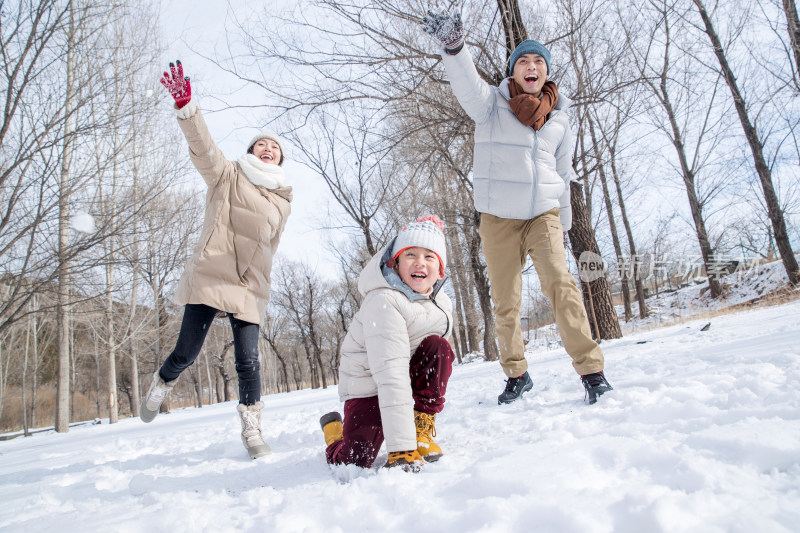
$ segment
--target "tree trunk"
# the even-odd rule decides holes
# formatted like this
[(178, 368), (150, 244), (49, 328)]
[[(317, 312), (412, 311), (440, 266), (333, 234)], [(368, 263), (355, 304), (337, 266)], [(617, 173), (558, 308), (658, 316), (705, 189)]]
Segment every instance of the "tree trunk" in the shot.
[[(132, 222), (132, 233), (134, 237), (132, 245), (132, 265), (133, 275), (130, 302), (130, 317), (129, 324), (136, 324), (139, 278), (141, 274), (140, 265), (138, 222), (139, 217), (134, 214)], [(136, 343), (137, 335), (132, 334), (129, 327), (128, 333), (131, 380), (131, 408), (133, 417), (139, 417), (141, 405), (138, 363), (138, 356)], [(134, 213), (138, 213), (139, 187), (138, 181), (139, 165), (137, 150), (138, 146), (136, 140), (138, 132), (134, 122), (132, 133), (133, 137), (131, 147), (133, 153), (132, 182), (132, 197), (131, 201)], [(132, 106), (135, 106), (137, 93), (132, 86), (130, 91)], [(134, 113), (131, 119), (136, 120), (138, 114)]]
[(721, 288), (716, 274), (714, 252), (709, 241), (701, 206), (696, 191), (695, 176), (689, 167), (686, 153), (681, 138), (680, 133), (677, 129), (677, 122), (673, 112), (669, 109), (668, 114), (673, 125), (673, 129), (676, 135), (673, 142), (679, 157), (683, 171), (683, 180), (701, 253), (709, 284), (710, 294), (713, 299), (721, 296)]
[(640, 262), (638, 257), (631, 227), (625, 206), (619, 176), (617, 171), (615, 154), (612, 153), (611, 162), (612, 172), (622, 218), (626, 233), (629, 247), (629, 252), (633, 265), (633, 276), (637, 300), (639, 307), (639, 315), (643, 320), (648, 315), (640, 269)]
[(70, 419), (74, 419), (75, 409), (75, 404), (74, 399), (77, 391), (75, 385), (77, 382), (76, 346), (75, 339), (74, 314), (70, 313), (67, 320), (68, 325), (67, 329), (68, 333), (68, 364), (71, 377), (70, 380), (71, 385), (70, 390)]
[(325, 368), (323, 364), (321, 354), (321, 349), (315, 345), (315, 352), (314, 354), (316, 362), (319, 368), (319, 374), (321, 381), (321, 385), (323, 389), (327, 389), (327, 379), (325, 373)]
[(196, 397), (195, 403), (196, 407), (201, 408), (203, 405), (203, 396), (202, 375), (199, 362), (195, 362), (194, 367), (194, 372), (191, 373), (192, 378)]
[(96, 396), (95, 400), (96, 418), (101, 418), (101, 399), (102, 395), (101, 378), (102, 373), (101, 372), (100, 357), (99, 342), (98, 335), (94, 334), (93, 337), (94, 358), (96, 371), (95, 380), (95, 392)]
[[(157, 328), (156, 337), (156, 348), (154, 352), (154, 371), (158, 372), (161, 365), (161, 355), (166, 345), (165, 338), (166, 328), (169, 320), (169, 316), (167, 312), (165, 299), (163, 293), (163, 287), (159, 286), (154, 292), (155, 298)], [(170, 408), (171, 398), (175, 395), (167, 395), (160, 407), (159, 412), (164, 413), (169, 412)]]
[(70, 170), (74, 129), (75, 89), (75, 51), (76, 43), (75, 6), (70, 1), (66, 71), (65, 127), (64, 144), (61, 165), (59, 199), (58, 250), (59, 262), (57, 307), (56, 311), (57, 343), (57, 360), (58, 358), (55, 428), (56, 432), (68, 432), (70, 415), (69, 321), (69, 287), (70, 281), (68, 256), (69, 252), (69, 221), (70, 183)]
[(331, 355), (330, 360), (330, 366), (332, 378), (333, 379), (332, 384), (338, 384), (339, 380), (340, 356), (343, 339), (340, 335), (336, 335), (336, 342), (335, 347)]
[(664, 49), (664, 56), (663, 67), (660, 73), (658, 89), (651, 82), (651, 87), (657, 96), (661, 105), (666, 113), (669, 121), (672, 134), (671, 141), (676, 151), (679, 161), (683, 180), (702, 257), (708, 280), (711, 298), (718, 298), (721, 294), (721, 289), (716, 273), (714, 254), (709, 241), (702, 213), (702, 206), (697, 196), (695, 177), (695, 169), (690, 165), (674, 106), (671, 101), (668, 89), (668, 70), (670, 63), (669, 57), (670, 27), (667, 20), (664, 23), (667, 45)]
[[(727, 61), (724, 49), (708, 14), (701, 0), (693, 0), (705, 25), (705, 30), (709, 38), (721, 68), (722, 73), (731, 92), (736, 110), (753, 156), (756, 172), (760, 179), (769, 217), (771, 222), (777, 247), (780, 253), (783, 264), (791, 285), (796, 287), (800, 282), (800, 269), (791, 246), (783, 214), (771, 178), (771, 171), (765, 159), (763, 152), (763, 145), (754, 126), (751, 122), (743, 96), (740, 92), (733, 72)], [(792, 41), (794, 53), (798, 52), (794, 34)], [(795, 8), (793, 12), (796, 21), (797, 13)], [(792, 31), (792, 22), (790, 22), (790, 31)], [(786, 8), (787, 0), (783, 0)], [(797, 32), (796, 24), (793, 31)]]
[(205, 363), (206, 379), (208, 384), (208, 388), (209, 394), (207, 401), (208, 404), (218, 403), (218, 400), (215, 402), (213, 395), (214, 390), (212, 378), (209, 361), (208, 351), (205, 351)]
[(0, 418), (2, 418), (3, 409), (5, 402), (8, 384), (8, 371), (11, 365), (11, 353), (12, 349), (10, 347), (15, 346), (16, 342), (14, 340), (14, 330), (12, 330), (8, 338), (9, 354), (5, 357), (6, 361), (5, 366), (3, 363), (4, 355), (3, 347), (4, 343), (2, 338), (0, 338)]
[(229, 401), (233, 398), (232, 389), (232, 378), (228, 373), (225, 367), (225, 356), (233, 345), (234, 341), (231, 339), (225, 343), (221, 352), (220, 355), (214, 357), (218, 360), (217, 367), (219, 374), (223, 381), (223, 393), (224, 401)]
[(518, 44), (527, 39), (527, 31), (521, 16), (519, 5), (517, 0), (497, 0), (498, 7), (503, 26), (506, 46), (506, 64), (508, 63), (511, 53)]
[[(112, 236), (105, 240), (106, 254), (105, 263), (106, 283), (105, 306), (105, 320), (106, 336), (105, 343), (107, 350), (108, 361), (107, 372), (107, 383), (108, 391), (107, 406), (110, 424), (118, 423), (118, 407), (116, 369), (116, 360), (117, 346), (115, 337), (114, 316), (114, 305), (113, 296), (115, 284), (115, 276), (114, 265), (116, 252), (114, 234), (115, 216), (116, 160), (112, 169), (112, 180), (110, 196), (104, 200), (106, 207), (106, 215), (109, 219)], [(102, 179), (100, 192), (102, 196)]]
[(280, 364), (279, 374), (282, 378), (284, 385), (284, 392), (290, 392), (287, 367), (285, 359), (281, 355), (278, 349), (274, 339), (266, 336), (264, 336), (272, 352)]
[(29, 436), (29, 430), (27, 412), (27, 378), (29, 355), (31, 339), (30, 333), (31, 329), (31, 321), (33, 317), (29, 315), (26, 330), (26, 339), (22, 378), (22, 396), (21, 401), (22, 405), (23, 429), (23, 436)]
[[(591, 329), (597, 340), (622, 337), (618, 319), (615, 312), (609, 286), (604, 276), (591, 282), (587, 287), (585, 283), (581, 282), (581, 289), (584, 306)], [(578, 263), (581, 254), (585, 251), (589, 251), (599, 255), (599, 248), (591, 222), (591, 204), (586, 203), (587, 199), (591, 202), (591, 196), (583, 185), (570, 181), (571, 206), (573, 215), (571, 230), (568, 231), (573, 255)], [(580, 155), (582, 167), (588, 172), (592, 168), (588, 160), (588, 152), (584, 146), (584, 136), (579, 131), (578, 138)], [(584, 112), (584, 123), (589, 114)]]
[(300, 390), (304, 388), (304, 381), (302, 372), (299, 363), (299, 355), (295, 347), (294, 354), (294, 359), (292, 362), (292, 367), (293, 379), (295, 383), (295, 390)]
[(305, 353), (308, 364), (309, 365), (311, 381), (311, 388), (314, 389), (318, 388), (318, 378), (316, 364), (313, 355), (306, 349)]
[(462, 299), (463, 292), (462, 288), (465, 283), (461, 264), (456, 264), (455, 257), (461, 258), (461, 255), (456, 255), (455, 248), (455, 244), (458, 240), (458, 235), (452, 235), (446, 242), (448, 257), (453, 259), (449, 261), (449, 268), (453, 282), (453, 291), (454, 295), (453, 310), (453, 319), (454, 323), (452, 324), (455, 353), (459, 364), (461, 363), (463, 357), (468, 351), (465, 322), (466, 322)]
[[(599, 338), (596, 340), (621, 338), (622, 334), (611, 297), (609, 287), (605, 275), (591, 282), (581, 284), (587, 287), (583, 289), (584, 299), (584, 306), (592, 329)], [(584, 204), (583, 187), (578, 183), (570, 182), (571, 201), (573, 208), (573, 215), (572, 228), (568, 231), (573, 255), (576, 261), (585, 250), (599, 255), (599, 250), (587, 211)]]
[[(32, 376), (31, 397), (30, 422), (30, 428), (36, 428), (36, 399), (38, 383), (39, 358), (38, 353), (38, 321), (35, 314), (34, 317), (33, 355), (34, 360)], [(34, 303), (34, 309), (38, 308), (37, 303), (37, 298), (35, 295), (32, 300)]]
[(795, 72), (799, 74), (798, 70), (800, 70), (800, 17), (799, 19), (795, 1), (793, 0), (783, 0), (783, 7), (787, 20), (788, 29), (794, 61)]
[[(457, 296), (454, 303), (452, 316), (453, 316), (452, 332), (453, 350), (458, 364), (462, 363), (463, 357), (467, 352), (466, 346), (467, 342), (465, 336), (464, 320), (459, 299)], [(458, 294), (458, 290), (453, 292)]]
[(327, 389), (327, 381), (321, 355), (322, 351), (320, 340), (316, 333), (314, 314), (314, 310), (315, 302), (314, 297), (316, 294), (311, 277), (306, 277), (308, 294), (310, 295), (308, 326), (309, 330), (309, 339), (312, 345), (313, 351), (313, 356), (318, 369), (319, 382), (323, 389)]
[[(602, 187), (603, 195), (613, 244), (618, 262), (623, 260), (623, 256), (619, 238), (614, 218), (613, 209), (606, 177), (605, 170), (602, 160), (602, 150), (597, 138), (593, 119), (587, 113), (587, 119), (595, 155), (597, 162), (597, 168)], [(621, 276), (621, 286), (623, 298), (625, 316), (625, 320), (629, 321), (632, 317), (630, 297), (628, 286), (628, 275), (627, 268), (619, 269)]]
[[(138, 358), (136, 343), (137, 335), (129, 335), (128, 341), (129, 351), (131, 379), (130, 391), (131, 399), (131, 415), (134, 417), (139, 417), (141, 400), (139, 389), (140, 386), (139, 381)], [(136, 288), (136, 281), (134, 281), (134, 287), (132, 290), (132, 298), (131, 323), (135, 323), (134, 319), (136, 315), (136, 306), (135, 302)], [(134, 275), (134, 280), (137, 278)]]
[(157, 325), (156, 346), (154, 352), (154, 368), (157, 372), (161, 365), (162, 352), (165, 348), (166, 344), (165, 339), (165, 333), (169, 318), (166, 308), (166, 304), (164, 296), (162, 293), (162, 287), (158, 287), (155, 292), (156, 296), (156, 317)]
[(488, 280), (485, 271), (480, 255), (480, 237), (478, 233), (480, 218), (480, 213), (473, 209), (472, 233), (469, 245), (470, 259), (473, 275), (484, 320), (484, 358), (488, 361), (496, 361), (500, 357), (496, 342), (496, 330)]
[[(592, 196), (588, 180), (594, 167), (587, 161), (588, 157), (588, 151), (585, 146), (585, 136), (582, 123), (588, 116), (588, 110), (585, 110), (577, 114), (583, 118), (579, 120), (579, 126), (577, 134), (579, 156), (582, 166), (586, 173), (584, 180), (585, 185), (581, 187), (583, 196), (582, 201), (578, 206), (572, 203), (571, 207), (574, 215), (577, 208), (579, 210), (578, 217), (585, 217), (591, 228)], [(591, 239), (596, 242), (594, 235)]]
[[(465, 353), (481, 351), (478, 339), (479, 332), (478, 313), (475, 304), (473, 289), (476, 286), (468, 263), (465, 263), (463, 271), (459, 265), (458, 275), (461, 278), (458, 284), (458, 291), (465, 319), (462, 325), (466, 335), (463, 339), (465, 344), (464, 349)], [(452, 240), (452, 248), (456, 257), (463, 258), (467, 257), (464, 252), (462, 244), (459, 236), (455, 236)], [(469, 235), (465, 234), (465, 238), (470, 239)], [(465, 230), (470, 226), (466, 226)]]

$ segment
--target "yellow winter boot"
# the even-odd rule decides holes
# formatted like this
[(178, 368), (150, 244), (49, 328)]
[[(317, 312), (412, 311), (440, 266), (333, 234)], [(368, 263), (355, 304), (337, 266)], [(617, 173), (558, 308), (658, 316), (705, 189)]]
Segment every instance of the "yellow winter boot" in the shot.
[(441, 458), (443, 453), (439, 445), (434, 442), (433, 437), (436, 436), (435, 423), (436, 414), (428, 414), (417, 411), (414, 411), (417, 436), (417, 452), (423, 457), (426, 462), (434, 462)]
[(320, 422), (324, 435), (325, 442), (328, 446), (333, 443), (343, 439), (343, 425), (341, 415), (337, 412), (329, 412), (321, 417)]
[(387, 461), (384, 467), (389, 468), (399, 467), (408, 472), (418, 473), (426, 462), (420, 455), (417, 450), (411, 450), (409, 451), (389, 452)]

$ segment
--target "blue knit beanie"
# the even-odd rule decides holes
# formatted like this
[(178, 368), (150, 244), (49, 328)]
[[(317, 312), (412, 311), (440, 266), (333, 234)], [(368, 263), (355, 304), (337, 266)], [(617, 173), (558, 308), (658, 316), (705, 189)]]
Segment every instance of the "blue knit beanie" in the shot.
[(550, 51), (542, 44), (535, 40), (528, 39), (518, 45), (511, 54), (509, 62), (509, 76), (513, 74), (514, 67), (518, 59), (525, 54), (537, 54), (543, 57), (546, 63), (547, 69), (547, 73), (549, 76)]

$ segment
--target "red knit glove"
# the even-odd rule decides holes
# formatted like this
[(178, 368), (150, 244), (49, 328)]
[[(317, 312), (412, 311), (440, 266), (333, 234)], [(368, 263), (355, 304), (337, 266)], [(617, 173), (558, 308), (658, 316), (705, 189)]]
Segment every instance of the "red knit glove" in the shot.
[(174, 99), (176, 104), (179, 109), (185, 106), (191, 99), (191, 94), (190, 77), (184, 76), (182, 64), (177, 59), (175, 64), (169, 63), (170, 72), (164, 72), (160, 82), (170, 93)]

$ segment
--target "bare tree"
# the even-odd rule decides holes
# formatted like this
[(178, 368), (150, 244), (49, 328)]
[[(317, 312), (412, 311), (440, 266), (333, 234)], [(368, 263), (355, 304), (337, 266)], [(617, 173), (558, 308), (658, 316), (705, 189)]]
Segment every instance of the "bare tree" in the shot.
[(645, 298), (639, 259), (627, 210), (621, 185), (620, 173), (617, 166), (617, 150), (618, 138), (621, 127), (621, 116), (619, 107), (617, 107), (616, 119), (611, 134), (603, 133), (604, 141), (608, 148), (612, 175), (617, 195), (617, 201), (620, 211), (627, 238), (629, 254), (632, 264), (632, 269), (625, 267), (626, 275), (631, 274), (634, 281), (635, 291), (639, 309), (639, 318), (646, 318), (648, 314)]
[[(309, 134), (294, 132), (291, 136), (302, 153), (304, 162), (322, 177), (337, 204), (345, 213), (363, 238), (365, 248), (370, 256), (376, 254), (382, 242), (386, 242), (387, 229), (386, 217), (381, 215), (396, 199), (406, 186), (396, 184), (397, 176), (387, 164), (389, 152), (384, 146), (379, 117), (377, 113), (362, 110), (351, 105), (343, 106), (339, 109), (325, 108), (311, 114), (308, 124)], [(334, 223), (339, 217), (330, 217), (331, 229), (349, 228)]]
[[(800, 269), (791, 246), (782, 210), (772, 180), (772, 173), (764, 155), (764, 145), (754, 124), (750, 117), (745, 99), (739, 88), (735, 75), (730, 65), (723, 45), (702, 0), (693, 0), (701, 19), (719, 65), (720, 71), (731, 93), (740, 122), (752, 154), (756, 172), (760, 180), (768, 214), (773, 227), (774, 237), (790, 283), (794, 286), (800, 283)], [(798, 13), (794, 7), (794, 20), (789, 21), (790, 31), (797, 32), (796, 22)], [(792, 33), (792, 46), (797, 55), (796, 34)], [(783, 1), (786, 9), (787, 1)]]
[(281, 391), (288, 392), (292, 389), (289, 382), (289, 375), (287, 361), (287, 357), (281, 344), (281, 333), (285, 331), (284, 318), (277, 320), (269, 313), (265, 325), (260, 330), (260, 335), (266, 341), (272, 355), (274, 355), (279, 364), (278, 369), (278, 377), (279, 381), (276, 384), (276, 391)]
[(503, 28), (503, 33), (505, 38), (506, 52), (506, 62), (507, 64), (511, 54), (517, 45), (528, 38), (528, 33), (522, 18), (519, 5), (517, 0), (497, 0), (497, 4)]
[(170, 317), (167, 298), (182, 271), (183, 266), (190, 253), (190, 248), (200, 228), (196, 224), (196, 220), (202, 220), (202, 206), (195, 195), (178, 191), (163, 192), (139, 218), (140, 229), (146, 238), (141, 250), (140, 265), (140, 273), (150, 291), (156, 323), (155, 327), (156, 333), (151, 350), (153, 371), (158, 370), (168, 350), (167, 333)]
[(66, 118), (64, 144), (61, 163), (58, 228), (59, 238), (59, 261), (57, 318), (58, 330), (58, 387), (55, 422), (55, 429), (59, 432), (67, 432), (69, 428), (69, 339), (68, 318), (70, 278), (68, 257), (69, 241), (69, 206), (71, 185), (70, 180), (70, 168), (72, 153), (74, 110), (76, 106), (75, 81), (75, 52), (77, 37), (76, 16), (74, 2), (69, 2), (69, 21), (66, 69), (67, 70), (65, 116)]
[(276, 306), (281, 308), (291, 322), (308, 363), (313, 388), (321, 387), (326, 389), (328, 380), (323, 362), (324, 341), (322, 334), (324, 312), (329, 294), (326, 284), (307, 265), (288, 262), (280, 262), (275, 282), (272, 289)]
[[(603, 151), (600, 145), (596, 132), (595, 123), (590, 115), (588, 118), (588, 125), (594, 150), (595, 157), (599, 159), (597, 166), (599, 180), (602, 186), (602, 190), (609, 227), (616, 256), (618, 262), (623, 256), (619, 236), (617, 231), (612, 201), (609, 190), (608, 181), (603, 160)], [(622, 270), (621, 285), (624, 311), (626, 321), (630, 320), (632, 315), (627, 270)]]
[[(0, 127), (0, 285), (0, 332), (7, 331), (15, 338), (14, 365), (19, 364), (25, 403), (21, 425), (35, 424), (36, 390), (50, 381), (39, 368), (55, 345), (60, 351), (56, 418), (58, 431), (65, 431), (76, 412), (85, 417), (84, 394), (108, 401), (110, 422), (119, 417), (118, 391), (126, 393), (133, 414), (138, 406), (138, 350), (154, 350), (157, 365), (164, 337), (149, 338), (152, 316), (160, 323), (162, 336), (172, 313), (166, 299), (185, 259), (196, 226), (198, 199), (172, 188), (188, 167), (186, 154), (177, 155), (174, 148), (184, 148), (173, 132), (158, 126), (163, 113), (153, 107), (152, 89), (157, 88), (157, 73), (149, 70), (156, 50), (158, 25), (143, 24), (151, 3), (65, 1), (26, 1), (2, 4), (0, 89), (3, 111)], [(157, 313), (151, 313), (138, 290), (144, 278), (154, 290)], [(95, 229), (75, 220), (80, 213), (94, 214)], [(119, 369), (125, 344), (132, 363)], [(47, 341), (48, 332), (58, 333), (58, 343)], [(97, 313), (102, 301), (106, 313), (101, 319)], [(145, 268), (139, 268), (144, 256), (149, 261)]]
[(223, 401), (231, 401), (235, 396), (234, 390), (235, 386), (234, 379), (230, 372), (226, 369), (226, 357), (234, 343), (232, 338), (225, 342), (219, 354), (214, 353), (210, 356), (216, 360), (216, 367), (223, 381)]
[(48, 183), (58, 176), (57, 152), (74, 126), (74, 114), (65, 110), (62, 87), (51, 79), (53, 71), (60, 63), (52, 50), (58, 49), (65, 34), (72, 35), (69, 24), (74, 17), (71, 3), (29, 0), (14, 5), (4, 4), (0, 21), (2, 68), (1, 90), (3, 111), (0, 123), (0, 240), (0, 257), (3, 265), (4, 281), (10, 289), (7, 295), (0, 303), (0, 329), (8, 327), (24, 315), (29, 300), (35, 292), (45, 287), (57, 277), (54, 254), (42, 251), (40, 234), (50, 229), (53, 217), (58, 215), (58, 199), (52, 195)]
[(357, 287), (357, 281), (345, 272), (343, 278), (330, 291), (326, 314), (326, 326), (328, 331), (327, 336), (329, 340), (333, 339), (333, 345), (329, 351), (328, 360), (331, 375), (334, 383), (338, 383), (338, 375), (340, 360), (340, 350), (348, 328), (359, 307), (360, 296)]
[[(786, 16), (787, 24), (787, 28), (790, 40), (791, 47), (791, 51), (794, 61), (794, 72), (800, 71), (800, 20), (798, 14), (795, 0), (782, 0), (783, 9)], [(795, 85), (800, 86), (797, 80)], [(797, 79), (796, 76), (792, 76), (795, 80)]]
[[(633, 58), (644, 82), (659, 105), (651, 113), (654, 123), (669, 140), (674, 148), (680, 174), (688, 200), (695, 232), (708, 278), (711, 297), (721, 296), (721, 289), (715, 267), (714, 252), (706, 225), (704, 210), (712, 199), (720, 192), (731, 178), (729, 174), (716, 175), (714, 180), (707, 176), (705, 183), (701, 179), (713, 152), (722, 141), (722, 133), (726, 126), (724, 109), (718, 101), (719, 77), (702, 89), (692, 75), (691, 57), (687, 52), (676, 59), (672, 52), (678, 45), (675, 40), (686, 28), (674, 28), (672, 23), (681, 24), (681, 16), (667, 0), (652, 1), (650, 14), (655, 17), (650, 26), (642, 27), (642, 20), (636, 19), (621, 20), (633, 53)], [(639, 47), (634, 42), (634, 31), (641, 31), (645, 42)]]

